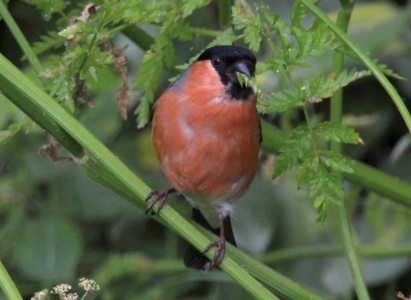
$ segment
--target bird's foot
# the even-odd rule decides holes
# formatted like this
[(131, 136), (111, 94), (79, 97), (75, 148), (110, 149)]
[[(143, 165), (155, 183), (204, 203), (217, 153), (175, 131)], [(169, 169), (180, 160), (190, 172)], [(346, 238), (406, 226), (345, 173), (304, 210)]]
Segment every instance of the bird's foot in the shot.
[(159, 213), (163, 207), (167, 199), (169, 194), (170, 194), (176, 191), (173, 187), (172, 189), (164, 190), (154, 190), (150, 192), (145, 201), (147, 202), (147, 201), (151, 200), (148, 205), (146, 210), (145, 213), (146, 215), (153, 208), (156, 203), (159, 203), (157, 210), (157, 213)]
[(211, 248), (216, 247), (216, 248), (213, 259), (209, 262), (207, 264), (205, 268), (206, 270), (210, 270), (214, 267), (219, 267), (219, 266), (222, 262), (225, 255), (226, 245), (226, 241), (224, 237), (225, 236), (220, 236), (219, 239), (209, 244), (206, 248), (203, 253), (204, 254), (210, 250)]

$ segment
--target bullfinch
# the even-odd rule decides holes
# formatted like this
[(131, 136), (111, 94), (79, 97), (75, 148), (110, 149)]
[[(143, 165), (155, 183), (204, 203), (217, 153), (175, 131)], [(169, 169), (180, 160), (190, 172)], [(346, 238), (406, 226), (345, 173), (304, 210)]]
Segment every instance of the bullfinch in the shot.
[[(256, 173), (261, 139), (261, 128), (256, 106), (257, 98), (251, 87), (244, 86), (239, 82), (237, 72), (252, 78), (255, 74), (256, 58), (248, 49), (232, 46), (215, 46), (204, 51), (195, 62), (190, 65), (184, 73), (167, 88), (155, 104), (152, 125), (153, 142), (163, 173), (173, 188), (166, 190), (154, 190), (146, 197), (149, 202), (147, 211), (151, 210), (155, 203), (159, 203), (158, 212), (162, 208), (169, 194), (176, 191), (182, 194), (192, 205), (195, 220), (213, 230), (220, 237), (205, 248), (203, 254), (215, 246), (216, 250), (211, 261), (194, 248), (187, 252), (184, 261), (186, 266), (204, 270), (219, 266), (225, 255), (227, 230), (232, 237), (231, 227), (227, 228), (229, 221), (229, 215), (233, 209), (232, 203), (238, 199), (246, 192)], [(227, 240), (235, 245), (234, 239), (230, 240)]]

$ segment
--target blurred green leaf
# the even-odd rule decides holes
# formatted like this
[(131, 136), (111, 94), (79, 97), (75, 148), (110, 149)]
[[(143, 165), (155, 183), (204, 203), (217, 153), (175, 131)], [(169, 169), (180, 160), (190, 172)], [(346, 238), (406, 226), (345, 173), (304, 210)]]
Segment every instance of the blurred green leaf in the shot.
[(230, 27), (221, 34), (218, 36), (211, 42), (207, 45), (207, 48), (209, 48), (213, 46), (224, 45), (231, 45), (236, 41), (237, 37), (232, 28)]
[(16, 123), (11, 124), (8, 128), (8, 129), (0, 131), (0, 146), (8, 142), (14, 135), (20, 131), (22, 127), (27, 125), (28, 121), (27, 119)]
[(296, 1), (294, 4), (292, 9), (289, 14), (290, 15), (291, 23), (292, 26), (300, 26), (300, 24), (305, 17), (308, 11), (308, 10), (305, 5), (303, 5), (300, 1)]
[(34, 53), (36, 54), (40, 54), (48, 50), (53, 49), (57, 49), (63, 46), (64, 44), (64, 39), (55, 31), (48, 31), (46, 35), (41, 35), (40, 37), (40, 41), (34, 42), (32, 48)]
[(82, 245), (81, 235), (77, 227), (66, 219), (51, 212), (43, 214), (38, 218), (27, 221), (25, 234), (19, 238), (15, 249), (14, 258), (21, 272), (33, 280), (42, 282), (43, 284), (58, 283), (70, 280), (74, 274), (81, 255)]

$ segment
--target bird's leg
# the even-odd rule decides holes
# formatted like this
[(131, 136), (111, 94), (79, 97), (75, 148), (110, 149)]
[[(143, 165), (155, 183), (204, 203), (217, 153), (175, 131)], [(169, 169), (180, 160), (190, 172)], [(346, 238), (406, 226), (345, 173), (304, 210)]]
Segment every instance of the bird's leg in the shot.
[(211, 270), (214, 267), (218, 267), (221, 263), (225, 255), (226, 245), (226, 241), (224, 231), (224, 218), (223, 214), (219, 211), (218, 212), (220, 227), (220, 234), (219, 239), (209, 244), (204, 251), (203, 254), (210, 250), (211, 248), (216, 247), (215, 253), (213, 258), (206, 268), (207, 270)]
[(170, 188), (172, 189), (164, 190), (154, 190), (150, 192), (145, 201), (148, 202), (151, 198), (151, 200), (147, 207), (145, 214), (147, 214), (153, 207), (157, 202), (159, 203), (157, 212), (158, 214), (164, 205), (167, 199), (168, 195), (176, 191), (174, 188)]

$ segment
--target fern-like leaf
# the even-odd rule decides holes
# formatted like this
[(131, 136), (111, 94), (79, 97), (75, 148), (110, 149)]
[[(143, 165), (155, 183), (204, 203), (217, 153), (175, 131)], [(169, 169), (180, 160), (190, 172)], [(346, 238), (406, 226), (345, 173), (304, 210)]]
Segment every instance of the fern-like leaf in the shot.
[(154, 101), (154, 89), (159, 81), (163, 66), (162, 56), (162, 52), (148, 52), (144, 57), (141, 63), (139, 71), (136, 80), (136, 84), (135, 89), (139, 91), (144, 91), (145, 93), (140, 99), (139, 104), (135, 112), (137, 115), (137, 124), (138, 128), (143, 128), (148, 121), (150, 114), (150, 106)]
[(184, 19), (190, 15), (191, 15), (194, 10), (205, 6), (209, 4), (210, 0), (183, 0), (182, 3), (182, 16)]
[(262, 38), (260, 33), (262, 29), (260, 19), (255, 16), (247, 2), (243, 0), (239, 0), (232, 8), (233, 24), (236, 29), (244, 31), (244, 40), (249, 46), (250, 50), (258, 52), (260, 44)]
[(64, 39), (60, 36), (59, 36), (57, 32), (53, 31), (49, 31), (48, 30), (47, 35), (44, 35), (40, 36), (40, 41), (36, 42), (33, 43), (33, 47), (32, 48), (35, 54), (40, 54), (51, 49), (57, 49), (63, 46), (64, 44)]
[(293, 86), (292, 88), (273, 93), (269, 93), (266, 95), (267, 103), (267, 112), (282, 112), (294, 107), (302, 106), (307, 102), (316, 103), (322, 101), (323, 99), (331, 97), (337, 90), (362, 77), (370, 75), (370, 71), (362, 71), (358, 72), (355, 70), (350, 71), (344, 70), (336, 77), (333, 73), (325, 77), (324, 75), (320, 75), (310, 81), (305, 80)]
[(308, 187), (308, 197), (314, 201), (314, 205), (318, 211), (318, 221), (323, 222), (326, 216), (328, 207), (331, 202), (336, 203), (342, 203), (344, 195), (344, 190), (342, 182), (337, 174), (341, 172), (349, 173), (353, 171), (349, 162), (344, 159), (341, 154), (326, 150), (319, 149), (319, 141), (325, 142), (334, 141), (348, 143), (357, 143), (361, 140), (355, 131), (335, 122), (323, 122), (315, 125), (312, 129), (305, 126), (301, 126), (294, 129), (291, 136), (280, 150), (280, 154), (276, 158), (273, 174), (274, 178), (288, 171), (293, 167), (298, 166), (297, 179), (297, 184), (299, 188), (306, 186)]

